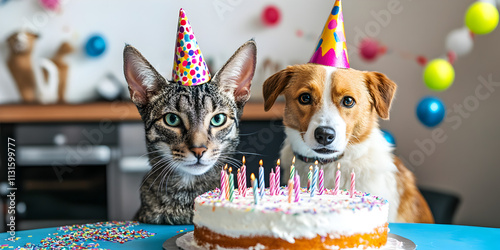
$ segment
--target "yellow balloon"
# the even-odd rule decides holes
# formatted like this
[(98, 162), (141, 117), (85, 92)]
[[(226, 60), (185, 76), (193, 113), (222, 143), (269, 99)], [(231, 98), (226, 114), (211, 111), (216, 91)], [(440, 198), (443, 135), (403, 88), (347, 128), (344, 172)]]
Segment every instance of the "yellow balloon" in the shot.
[(443, 59), (434, 59), (426, 65), (424, 70), (423, 77), (426, 86), (432, 90), (441, 91), (445, 90), (451, 86), (454, 80), (455, 76), (455, 72), (453, 66), (447, 61)]
[(466, 13), (465, 18), (465, 23), (468, 28), (475, 34), (482, 35), (487, 34), (493, 31), (497, 27), (499, 20), (499, 13), (496, 7), (490, 3), (482, 2), (474, 2), (469, 8)]

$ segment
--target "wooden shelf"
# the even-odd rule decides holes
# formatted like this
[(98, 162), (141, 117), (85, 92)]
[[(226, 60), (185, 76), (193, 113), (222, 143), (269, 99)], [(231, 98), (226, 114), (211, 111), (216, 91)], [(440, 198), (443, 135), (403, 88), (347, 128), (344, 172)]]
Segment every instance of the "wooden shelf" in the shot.
[[(96, 103), (80, 104), (76, 105), (66, 104), (40, 105), (32, 104), (24, 104), (0, 105), (0, 123), (44, 122), (88, 122), (99, 121), (105, 119), (113, 121), (140, 121), (140, 116), (134, 104), (130, 102), (98, 102)], [(265, 120), (282, 119), (284, 107), (284, 103), (276, 103), (270, 111), (266, 112), (264, 110), (263, 103), (254, 103), (248, 102), (245, 107), (242, 120)]]

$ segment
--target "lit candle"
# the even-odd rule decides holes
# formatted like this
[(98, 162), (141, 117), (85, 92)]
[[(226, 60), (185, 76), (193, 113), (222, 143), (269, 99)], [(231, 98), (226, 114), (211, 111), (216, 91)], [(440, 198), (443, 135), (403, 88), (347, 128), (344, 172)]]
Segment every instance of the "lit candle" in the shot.
[(254, 200), (254, 204), (257, 205), (258, 203), (258, 196), (257, 185), (258, 187), (257, 181), (254, 174), (252, 173), (250, 177), (251, 179), (251, 183), (253, 192)]
[(295, 174), (294, 181), (294, 191), (295, 197), (294, 202), (298, 202), (299, 201), (300, 187), (300, 176), (297, 174)]
[(275, 173), (275, 187), (274, 192), (275, 190), (275, 195), (279, 195), (280, 187), (280, 159), (278, 159)]
[(273, 169), (271, 169), (270, 178), (269, 176), (270, 183), (269, 187), (270, 195), (273, 196), (275, 195), (275, 175), (273, 171)]
[(294, 179), (295, 171), (295, 165), (294, 167), (295, 159), (295, 155), (292, 160), (292, 165), (290, 171), (290, 178), (288, 178), (292, 180)]
[(337, 195), (339, 190), (341, 174), (340, 167), (340, 161), (337, 165), (338, 170), (336, 172), (335, 185), (333, 193), (333, 195)]
[(311, 187), (312, 175), (312, 171), (313, 167), (311, 166), (310, 165), (308, 175), (308, 179), (307, 190), (310, 191)]
[(355, 177), (354, 168), (351, 173), (351, 179), (350, 194), (350, 198), (353, 198), (354, 197), (355, 189)]
[(230, 189), (229, 194), (229, 198), (230, 202), (233, 202), (234, 198), (234, 175), (232, 173), (232, 167), (230, 167), (229, 170), (229, 185)]
[(290, 203), (292, 202), (294, 185), (293, 186), (293, 181), (291, 178), (288, 183), (288, 202)]
[(243, 166), (241, 168), (241, 174), (243, 190), (242, 195), (243, 193), (243, 197), (246, 197), (247, 187), (246, 170), (246, 164), (245, 166), (246, 160), (244, 155), (242, 159)]
[(242, 178), (241, 178), (242, 176), (240, 170), (240, 169), (237, 170), (237, 174), (238, 190), (238, 194), (241, 195), (242, 195), (243, 190), (242, 183)]
[(324, 184), (324, 170), (321, 168), (319, 172), (319, 195), (323, 195), (325, 191)]
[(259, 162), (260, 167), (259, 168), (259, 186), (260, 190), (259, 190), (261, 198), (261, 200), (264, 196), (265, 188), (264, 173), (263, 162), (261, 159)]
[(225, 177), (226, 173), (224, 169), (224, 168), (221, 169), (221, 173), (220, 186), (221, 186), (220, 191), (220, 195), (219, 199), (225, 199), (225, 189), (226, 191), (225, 184)]
[[(312, 182), (311, 188), (311, 192), (310, 196), (313, 197), (314, 197), (316, 190), (318, 178), (318, 166), (316, 165), (314, 168), (314, 172)], [(315, 162), (317, 163), (317, 161)]]
[(225, 199), (228, 200), (229, 200), (229, 180), (227, 172), (228, 167), (227, 163), (224, 168), (225, 174)]

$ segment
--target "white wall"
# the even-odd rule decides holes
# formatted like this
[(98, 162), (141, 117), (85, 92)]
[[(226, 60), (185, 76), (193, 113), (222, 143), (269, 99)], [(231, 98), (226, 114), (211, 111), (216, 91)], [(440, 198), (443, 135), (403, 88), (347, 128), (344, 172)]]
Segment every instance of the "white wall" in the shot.
[[(130, 43), (140, 50), (159, 72), (170, 78), (178, 11), (180, 7), (185, 8), (205, 57), (214, 59), (216, 68), (220, 67), (236, 48), (251, 37), (255, 37), (258, 44), (259, 70), (254, 82), (253, 92), (254, 100), (261, 100), (260, 86), (266, 75), (261, 68), (266, 57), (283, 65), (306, 62), (311, 55), (333, 2), (317, 0), (301, 1), (297, 0), (279, 1), (198, 0), (192, 1), (70, 0), (63, 7), (63, 12), (44, 19), (48, 15), (32, 0), (21, 1), (11, 1), (0, 7), (0, 41), (23, 26), (26, 20), (32, 21), (38, 19), (40, 38), (33, 58), (50, 57), (61, 41), (67, 38), (79, 50), (68, 58), (72, 66), (67, 95), (72, 102), (85, 102), (95, 98), (94, 88), (100, 78), (110, 71), (122, 80), (122, 51), (124, 43)], [(366, 63), (361, 60), (352, 45), (349, 52), (352, 68), (384, 72), (398, 84), (399, 88), (389, 121), (381, 123), (383, 127), (391, 131), (397, 139), (397, 154), (407, 162), (417, 175), (420, 185), (460, 194), (462, 201), (455, 223), (462, 224), (500, 227), (500, 203), (499, 199), (500, 182), (496, 180), (500, 174), (498, 149), (500, 145), (498, 128), (499, 122), (497, 109), (500, 105), (500, 91), (494, 91), (484, 100), (479, 101), (479, 106), (471, 108), (476, 88), (480, 83), (477, 77), (492, 78), (500, 83), (500, 49), (500, 31), (496, 30), (491, 35), (476, 37), (474, 51), (455, 63), (456, 77), (454, 85), (445, 92), (435, 93), (427, 89), (421, 81), (422, 68), (414, 61), (402, 58), (395, 50), (374, 63)], [(391, 0), (400, 3), (401, 13), (391, 15), (387, 24), (381, 24), (372, 14), (388, 9), (389, 0), (343, 0), (347, 40), (351, 45), (358, 36), (357, 30), (372, 29), (372, 34), (391, 48), (433, 58), (443, 55), (445, 39), (450, 31), (463, 26), (463, 16), (471, 0), (451, 0), (431, 1)], [(461, 117), (452, 107), (470, 100), (468, 118), (462, 118), (459, 126), (454, 120), (443, 123), (440, 127), (446, 135), (446, 142), (425, 144), (432, 151), (420, 160), (414, 157), (425, 153), (414, 141), (429, 142), (433, 130), (427, 129), (420, 124), (415, 116), (415, 106), (419, 99), (428, 94), (438, 95), (446, 104), (451, 117)], [(19, 97), (4, 63), (7, 56), (5, 42), (0, 42), (0, 103), (16, 101)], [(109, 49), (103, 57), (89, 60), (82, 52), (81, 48), (86, 37), (95, 32), (103, 33), (108, 41)], [(259, 22), (260, 13), (263, 7), (271, 3), (282, 9), (282, 22), (277, 28), (265, 28)], [(231, 9), (221, 15), (216, 12), (217, 4), (225, 4)], [(295, 34), (299, 29), (304, 31), (304, 36), (299, 37)]]

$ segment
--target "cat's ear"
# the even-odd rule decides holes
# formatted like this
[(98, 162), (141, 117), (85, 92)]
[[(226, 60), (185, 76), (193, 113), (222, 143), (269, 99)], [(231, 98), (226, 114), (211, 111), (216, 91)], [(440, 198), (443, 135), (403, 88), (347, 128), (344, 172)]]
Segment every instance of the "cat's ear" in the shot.
[(166, 81), (142, 55), (139, 51), (130, 45), (126, 45), (124, 49), (124, 73), (127, 81), (131, 99), (137, 106), (144, 106), (148, 103), (149, 99), (159, 88), (160, 84), (166, 84)]
[(250, 99), (250, 92), (251, 82), (255, 72), (256, 64), (256, 56), (257, 50), (255, 41), (251, 39), (241, 46), (226, 63), (216, 74), (214, 78), (219, 86), (225, 92), (232, 93), (237, 104), (241, 107)]

